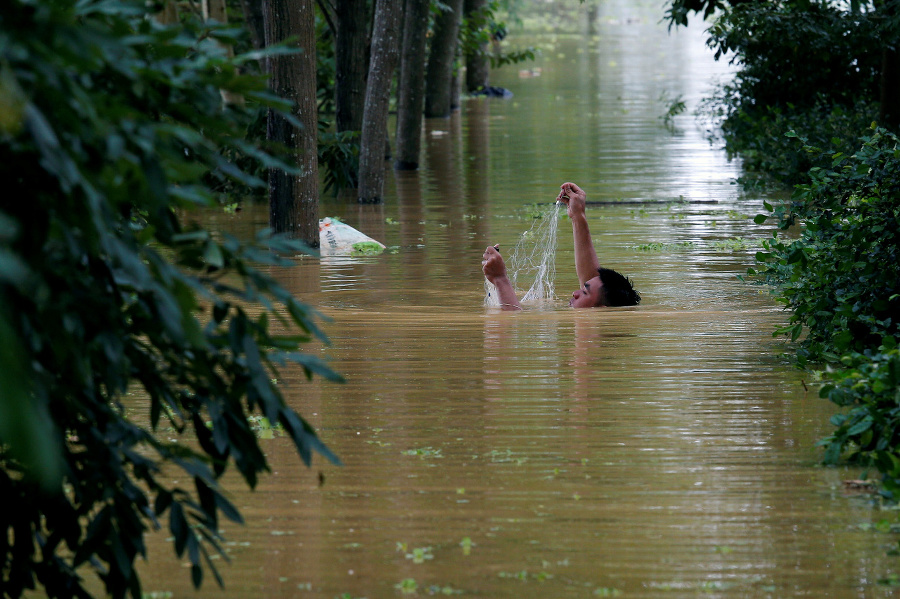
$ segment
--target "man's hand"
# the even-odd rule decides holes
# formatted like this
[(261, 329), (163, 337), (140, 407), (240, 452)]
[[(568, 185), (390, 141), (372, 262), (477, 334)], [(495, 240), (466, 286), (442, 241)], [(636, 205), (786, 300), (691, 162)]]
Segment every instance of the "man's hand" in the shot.
[(570, 219), (577, 215), (583, 215), (585, 211), (585, 205), (586, 195), (584, 191), (574, 183), (567, 182), (561, 185), (561, 191), (556, 200), (567, 206), (567, 213)]
[(500, 305), (503, 310), (520, 310), (521, 307), (516, 296), (515, 292), (507, 275), (507, 269), (502, 257), (499, 252), (499, 246), (488, 246), (483, 255), (482, 266), (484, 274), (487, 280), (495, 286), (497, 292)]
[(505, 263), (501, 255), (498, 250), (498, 246), (488, 246), (483, 255), (482, 265), (484, 274), (488, 281), (496, 285), (498, 279), (507, 278), (507, 272)]

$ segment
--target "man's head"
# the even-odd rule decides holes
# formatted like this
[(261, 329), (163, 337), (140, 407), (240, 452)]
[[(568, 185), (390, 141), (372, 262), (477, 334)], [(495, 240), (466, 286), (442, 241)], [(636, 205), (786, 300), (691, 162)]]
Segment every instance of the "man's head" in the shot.
[(641, 298), (639, 293), (634, 290), (631, 280), (614, 270), (605, 268), (598, 268), (598, 275), (585, 283), (584, 288), (575, 291), (569, 303), (569, 307), (598, 307), (603, 306), (608, 307), (631, 306), (639, 304)]

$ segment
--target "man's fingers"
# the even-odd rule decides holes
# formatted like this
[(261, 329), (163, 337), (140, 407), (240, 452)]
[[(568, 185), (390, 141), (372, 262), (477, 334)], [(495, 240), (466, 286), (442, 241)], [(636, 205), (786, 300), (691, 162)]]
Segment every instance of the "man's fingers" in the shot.
[(582, 194), (584, 193), (582, 189), (577, 185), (573, 183), (569, 182), (565, 182), (561, 187), (563, 195)]

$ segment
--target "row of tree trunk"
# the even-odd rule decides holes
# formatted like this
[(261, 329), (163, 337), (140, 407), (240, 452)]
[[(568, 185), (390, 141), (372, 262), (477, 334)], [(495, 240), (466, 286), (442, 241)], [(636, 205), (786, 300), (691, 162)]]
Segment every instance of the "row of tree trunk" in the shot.
[[(390, 152), (387, 123), (391, 84), (398, 68), (398, 91), (395, 169), (418, 169), (422, 118), (447, 118), (452, 110), (455, 57), (463, 10), (480, 10), (488, 0), (454, 0), (444, 0), (445, 9), (436, 15), (430, 54), (426, 57), (426, 40), (431, 0), (376, 0), (373, 14), (369, 17), (366, 0), (336, 0), (331, 13), (325, 0), (319, 0), (322, 11), (334, 21), (336, 69), (335, 107), (337, 132), (360, 131), (358, 202), (377, 203), (382, 202), (386, 165)], [(269, 174), (270, 226), (277, 232), (287, 232), (317, 248), (318, 244), (318, 196), (315, 32), (313, 0), (260, 0), (245, 0), (241, 0), (254, 43), (270, 45), (294, 38), (302, 53), (269, 57), (267, 64), (273, 92), (294, 102), (294, 118), (304, 125), (301, 129), (274, 113), (269, 115), (267, 131), (269, 139), (283, 144), (294, 154), (301, 173), (293, 176), (273, 169)], [(466, 78), (470, 91), (487, 85), (487, 64), (480, 55), (467, 57), (467, 67), (475, 73)]]
[(263, 0), (264, 41), (267, 47), (282, 43), (293, 37), (302, 52), (268, 57), (266, 67), (270, 77), (270, 87), (275, 94), (293, 102), (292, 117), (304, 126), (300, 129), (284, 116), (274, 111), (269, 112), (267, 126), (267, 138), (283, 145), (294, 157), (300, 174), (292, 174), (279, 169), (269, 169), (269, 182), (270, 226), (275, 232), (291, 234), (315, 248), (319, 246), (318, 215), (318, 199), (319, 195), (317, 153), (318, 127), (316, 76), (315, 9), (312, 0)]

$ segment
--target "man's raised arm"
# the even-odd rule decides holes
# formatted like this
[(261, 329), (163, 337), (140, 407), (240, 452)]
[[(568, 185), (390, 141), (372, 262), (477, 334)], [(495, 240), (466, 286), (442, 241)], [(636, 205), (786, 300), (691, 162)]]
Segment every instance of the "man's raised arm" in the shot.
[(597, 276), (600, 263), (593, 245), (585, 213), (585, 192), (574, 183), (566, 182), (561, 187), (561, 191), (557, 199), (567, 206), (567, 213), (572, 224), (574, 241), (574, 248), (576, 272), (582, 286), (591, 279)]

